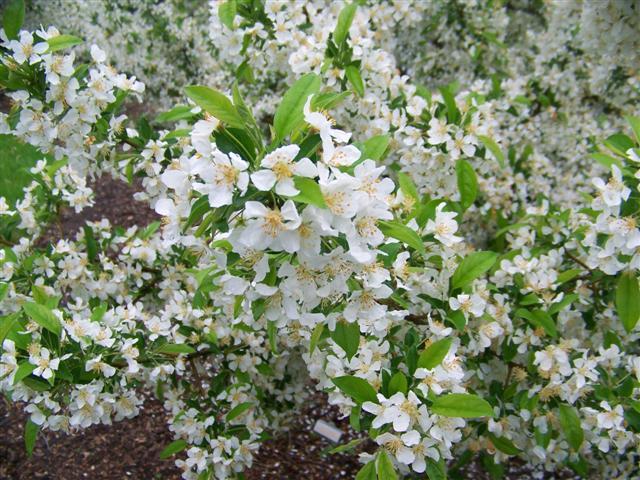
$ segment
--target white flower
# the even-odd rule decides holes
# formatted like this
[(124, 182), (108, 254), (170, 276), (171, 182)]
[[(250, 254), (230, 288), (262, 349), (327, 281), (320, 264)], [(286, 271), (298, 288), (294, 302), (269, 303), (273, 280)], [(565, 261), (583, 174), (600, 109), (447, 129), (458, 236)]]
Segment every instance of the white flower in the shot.
[(317, 176), (318, 172), (316, 166), (307, 158), (303, 158), (297, 162), (293, 162), (300, 149), (298, 145), (288, 145), (277, 149), (265, 156), (260, 164), (264, 169), (251, 174), (251, 180), (258, 190), (265, 191), (269, 191), (275, 184), (275, 191), (278, 195), (289, 196), (298, 195), (299, 191), (295, 186), (293, 176), (299, 176), (313, 178)]
[(33, 35), (27, 31), (20, 31), (19, 40), (13, 40), (9, 42), (9, 47), (14, 53), (13, 58), (20, 65), (28, 61), (29, 64), (34, 64), (41, 61), (41, 55), (47, 51), (49, 47), (48, 43), (44, 42), (37, 43), (36, 45), (33, 44), (34, 40)]
[(99, 63), (104, 63), (106, 60), (106, 53), (96, 45), (94, 44), (93, 44), (90, 49), (91, 56), (94, 62)]
[(425, 228), (425, 233), (429, 234), (433, 234), (436, 239), (446, 246), (450, 247), (462, 241), (462, 237), (456, 236), (458, 225), (454, 219), (458, 214), (454, 212), (444, 212), (443, 210), (447, 203), (442, 202), (436, 208), (436, 213), (435, 220), (436, 221), (429, 219)]
[(427, 133), (428, 137), (428, 142), (432, 145), (438, 145), (446, 142), (450, 140), (451, 138), (449, 134), (449, 128), (445, 120), (440, 120), (435, 117), (430, 120), (429, 125), (430, 127)]
[(40, 376), (45, 379), (49, 379), (53, 377), (54, 372), (58, 369), (61, 358), (52, 358), (49, 350), (43, 347), (37, 354), (30, 357), (29, 362), (37, 366), (32, 373), (37, 376)]
[(616, 165), (612, 165), (612, 175), (606, 185), (601, 178), (595, 178), (592, 180), (593, 184), (598, 190), (598, 198), (594, 201), (594, 205), (600, 207), (602, 202), (607, 208), (616, 207), (620, 206), (623, 200), (627, 200), (631, 192), (631, 190), (624, 184), (621, 171)]
[(248, 163), (244, 161), (235, 153), (225, 154), (219, 151), (215, 151), (213, 163), (204, 162), (199, 165), (196, 170), (199, 175), (207, 183), (194, 183), (194, 189), (204, 195), (208, 195), (210, 206), (215, 208), (226, 205), (232, 204), (234, 191), (237, 187), (242, 195), (245, 193), (249, 182), (249, 176), (246, 171), (248, 167)]
[(597, 416), (597, 424), (599, 428), (610, 430), (612, 429), (619, 430), (623, 430), (624, 414), (622, 406), (618, 405), (612, 409), (608, 402), (602, 401), (599, 406), (604, 409), (604, 412), (598, 413)]
[(373, 428), (379, 428), (385, 424), (392, 423), (395, 431), (400, 432), (406, 432), (409, 428), (418, 419), (419, 415), (418, 407), (421, 403), (417, 396), (411, 390), (406, 397), (402, 392), (397, 392), (388, 399), (379, 393), (377, 396), (381, 404), (376, 404), (372, 402), (363, 402), (362, 409), (377, 416), (372, 423)]
[(339, 143), (345, 143), (349, 141), (351, 134), (338, 129), (333, 128), (333, 122), (323, 114), (320, 112), (311, 111), (311, 101), (313, 96), (311, 94), (307, 99), (303, 110), (305, 122), (306, 122), (320, 134), (323, 151), (332, 158), (334, 149), (333, 138)]
[(456, 297), (449, 298), (449, 303), (452, 310), (461, 310), (467, 319), (470, 313), (471, 314), (478, 318), (483, 315), (486, 302), (479, 295), (475, 294), (470, 295), (466, 294), (461, 294)]
[(259, 202), (251, 201), (246, 202), (243, 217), (248, 220), (247, 225), (242, 234), (241, 242), (247, 246), (259, 250), (270, 248), (277, 251), (282, 250), (292, 253), (300, 249), (300, 236), (297, 230), (300, 225), (301, 221), (293, 201), (287, 200), (280, 209), (269, 209)]
[(417, 445), (420, 441), (420, 436), (418, 432), (414, 430), (399, 436), (386, 432), (376, 437), (376, 444), (383, 446), (394, 455), (398, 462), (407, 465), (409, 465), (413, 463), (415, 459), (414, 451), (410, 447)]

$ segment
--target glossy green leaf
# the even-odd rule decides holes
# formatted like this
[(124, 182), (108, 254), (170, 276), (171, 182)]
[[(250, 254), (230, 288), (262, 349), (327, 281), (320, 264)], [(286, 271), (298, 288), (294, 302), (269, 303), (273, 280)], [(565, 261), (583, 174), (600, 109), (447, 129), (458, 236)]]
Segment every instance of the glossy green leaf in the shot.
[(640, 316), (640, 290), (637, 277), (631, 272), (625, 272), (619, 278), (616, 290), (615, 297), (616, 310), (626, 331), (631, 332), (636, 325)]
[(157, 348), (155, 351), (158, 353), (171, 355), (186, 354), (191, 354), (197, 352), (194, 348), (186, 344), (181, 344), (165, 343)]
[(174, 441), (169, 444), (161, 451), (160, 456), (161, 459), (167, 459), (176, 454), (186, 449), (188, 445), (186, 441), (182, 439), (179, 439)]
[(336, 45), (340, 46), (340, 44), (344, 42), (348, 34), (356, 12), (357, 8), (357, 2), (353, 2), (346, 5), (341, 11), (338, 17), (337, 23), (333, 35), (333, 40)]
[(50, 53), (54, 52), (75, 46), (83, 43), (83, 39), (75, 36), (69, 35), (58, 35), (47, 40), (49, 47), (48, 52)]
[(227, 413), (226, 418), (228, 422), (238, 417), (248, 410), (253, 407), (253, 402), (244, 402), (237, 405)]
[(488, 432), (488, 436), (496, 449), (508, 455), (518, 455), (523, 452), (519, 448), (514, 445), (512, 441), (504, 437), (498, 437), (492, 433)]
[(5, 4), (2, 13), (2, 20), (6, 36), (10, 39), (16, 39), (23, 24), (25, 13), (25, 6), (23, 0), (8, 0)]
[(417, 232), (399, 222), (393, 221), (378, 221), (378, 227), (385, 236), (394, 238), (410, 246), (419, 252), (424, 254), (425, 250), (424, 243)]
[(377, 480), (377, 475), (376, 471), (375, 460), (373, 460), (363, 466), (356, 475), (355, 480)]
[(395, 468), (393, 464), (386, 451), (382, 450), (378, 455), (376, 461), (376, 468), (377, 472), (378, 480), (397, 480), (398, 478)]
[(222, 93), (218, 91), (205, 86), (187, 86), (185, 90), (186, 95), (205, 111), (209, 113), (217, 119), (231, 127), (242, 129), (244, 127), (244, 123), (240, 115), (228, 97)]
[(34, 321), (42, 327), (58, 336), (61, 334), (62, 328), (61, 324), (57, 317), (53, 313), (51, 309), (43, 305), (41, 305), (31, 302), (27, 302), (22, 307), (24, 312)]
[(360, 329), (357, 322), (350, 323), (345, 321), (340, 321), (336, 323), (335, 330), (331, 333), (331, 337), (346, 353), (347, 357), (349, 360), (357, 353), (360, 341)]
[(30, 375), (37, 368), (36, 365), (32, 364), (27, 361), (23, 361), (25, 362), (20, 363), (14, 374), (14, 378), (13, 383), (15, 385), (19, 383), (22, 380)]
[(489, 137), (480, 135), (478, 138), (483, 144), (488, 151), (490, 151), (497, 160), (502, 167), (506, 166), (505, 165), (505, 160), (504, 155), (500, 147), (494, 140)]
[(25, 446), (28, 456), (31, 457), (34, 449), (40, 427), (29, 419), (28, 419), (25, 425), (24, 436)]
[(472, 205), (476, 198), (478, 193), (478, 184), (476, 176), (472, 166), (465, 160), (459, 159), (456, 164), (456, 168), (457, 184), (461, 199), (460, 202), (463, 209), (466, 210)]
[(365, 92), (365, 86), (361, 76), (359, 68), (353, 65), (348, 65), (345, 70), (345, 74), (349, 82), (358, 96), (363, 97)]
[(469, 394), (452, 393), (436, 397), (431, 407), (432, 412), (441, 416), (452, 417), (473, 418), (486, 416), (493, 417), (493, 410), (490, 404), (485, 400), (475, 395)]
[(333, 383), (344, 393), (358, 403), (362, 403), (368, 401), (378, 403), (376, 392), (370, 384), (365, 380), (361, 378), (352, 376), (343, 376), (332, 379)]
[(403, 192), (405, 196), (412, 198), (417, 202), (421, 201), (420, 200), (420, 196), (418, 192), (417, 188), (410, 176), (402, 172), (398, 172), (398, 181), (400, 189)]
[(420, 355), (417, 364), (418, 368), (432, 369), (440, 365), (448, 353), (452, 343), (452, 338), (445, 338), (435, 342), (425, 349)]
[(234, 17), (235, 19), (237, 9), (236, 0), (228, 0), (219, 4), (218, 9), (218, 16), (220, 20), (227, 28), (231, 29), (235, 28), (233, 26)]
[(574, 451), (579, 451), (580, 448), (584, 440), (584, 433), (581, 425), (580, 418), (575, 408), (564, 404), (559, 404), (559, 419), (562, 430), (567, 441)]
[(467, 286), (474, 280), (478, 278), (491, 269), (497, 259), (498, 255), (496, 253), (489, 251), (482, 251), (478, 252), (475, 252), (464, 258), (454, 273), (451, 280), (451, 289), (464, 288)]
[(275, 133), (275, 139), (278, 144), (281, 141), (288, 135), (292, 133), (296, 128), (302, 124), (304, 116), (303, 110), (306, 102), (309, 96), (316, 94), (319, 90), (321, 83), (320, 77), (312, 72), (303, 76), (295, 82), (285, 94), (278, 108), (275, 113), (273, 125)]
[(322, 192), (318, 183), (312, 179), (304, 177), (294, 177), (294, 182), (295, 186), (300, 192), (300, 193), (290, 198), (299, 203), (303, 203), (313, 205), (320, 208), (327, 208)]
[(391, 396), (396, 393), (399, 392), (406, 394), (408, 389), (408, 383), (406, 378), (403, 373), (399, 371), (394, 374), (391, 378), (389, 382), (388, 389), (388, 396)]
[(378, 135), (370, 138), (364, 142), (361, 151), (361, 160), (371, 159), (374, 160), (381, 160), (383, 157), (388, 147), (390, 140), (389, 135)]

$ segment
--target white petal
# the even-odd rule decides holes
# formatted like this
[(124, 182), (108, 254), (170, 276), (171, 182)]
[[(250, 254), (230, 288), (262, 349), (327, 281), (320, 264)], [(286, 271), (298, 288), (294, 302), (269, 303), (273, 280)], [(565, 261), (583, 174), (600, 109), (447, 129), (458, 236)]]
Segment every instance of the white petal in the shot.
[(259, 202), (253, 201), (249, 201), (245, 203), (244, 218), (264, 217), (268, 213), (268, 209), (264, 205)]
[(318, 174), (318, 170), (316, 166), (310, 159), (306, 158), (302, 158), (301, 160), (294, 164), (294, 173), (297, 175), (312, 178), (316, 177)]
[(276, 185), (275, 191), (278, 195), (287, 196), (289, 197), (297, 195), (301, 192), (295, 187), (293, 180), (289, 178), (278, 181)]
[(271, 189), (274, 185), (276, 181), (276, 176), (274, 172), (270, 170), (261, 170), (251, 174), (251, 180), (255, 187), (259, 190), (263, 191), (267, 191)]

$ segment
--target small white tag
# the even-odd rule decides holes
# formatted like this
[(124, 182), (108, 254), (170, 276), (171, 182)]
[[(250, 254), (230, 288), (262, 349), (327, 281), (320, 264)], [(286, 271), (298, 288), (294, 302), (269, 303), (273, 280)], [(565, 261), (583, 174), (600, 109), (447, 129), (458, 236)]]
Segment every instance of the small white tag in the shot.
[(313, 431), (324, 437), (330, 441), (334, 443), (338, 443), (343, 433), (343, 432), (332, 424), (326, 422), (322, 420), (317, 420), (314, 426)]

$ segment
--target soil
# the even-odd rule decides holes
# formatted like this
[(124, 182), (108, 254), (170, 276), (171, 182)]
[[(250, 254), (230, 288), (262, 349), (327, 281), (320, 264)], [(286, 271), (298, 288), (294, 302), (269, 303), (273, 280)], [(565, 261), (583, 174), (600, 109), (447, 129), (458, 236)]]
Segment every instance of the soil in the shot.
[[(106, 425), (95, 426), (72, 435), (47, 431), (39, 434), (32, 457), (27, 457), (23, 437), (23, 428), (27, 417), (18, 406), (0, 400), (0, 480), (21, 480), (34, 479), (57, 480), (116, 480), (125, 479), (148, 480), (180, 480), (180, 471), (174, 465), (173, 459), (161, 460), (158, 453), (173, 439), (166, 425), (166, 415), (161, 404), (153, 398), (149, 398), (137, 418)], [(332, 423), (345, 432), (339, 443), (343, 444), (355, 438), (347, 420), (339, 418), (337, 411), (328, 405), (324, 396), (317, 393), (311, 395), (301, 411), (296, 414), (288, 430), (265, 442), (259, 451), (252, 467), (245, 475), (247, 480), (288, 480), (292, 479), (319, 480), (353, 479), (360, 467), (356, 451), (334, 454), (326, 452), (336, 446), (313, 432), (313, 425), (319, 419)], [(112, 224), (127, 227), (137, 224), (143, 226), (159, 217), (144, 203), (133, 201), (132, 194), (141, 187), (104, 177), (92, 185), (96, 193), (94, 207), (86, 209), (79, 215), (71, 210), (62, 211), (60, 226), (48, 232), (41, 242), (57, 238), (72, 238), (85, 221), (108, 218)], [(521, 463), (514, 462), (508, 466), (506, 478), (511, 479), (533, 478), (529, 469)], [(461, 477), (482, 480), (488, 478), (476, 461), (464, 469)], [(571, 474), (564, 473), (548, 475), (543, 478), (574, 478)], [(364, 442), (358, 449), (370, 449), (371, 445)]]

